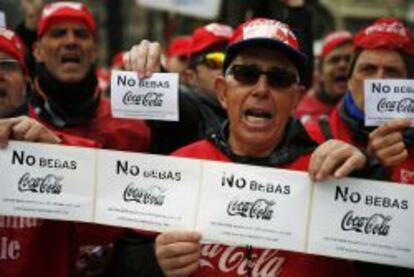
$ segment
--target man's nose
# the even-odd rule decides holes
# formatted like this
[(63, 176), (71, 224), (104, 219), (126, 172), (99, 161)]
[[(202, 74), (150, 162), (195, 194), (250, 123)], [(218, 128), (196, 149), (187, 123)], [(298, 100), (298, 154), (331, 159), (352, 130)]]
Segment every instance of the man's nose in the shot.
[(73, 31), (68, 31), (65, 36), (65, 44), (68, 45), (77, 45), (78, 39), (76, 35)]
[(268, 95), (270, 88), (268, 82), (267, 77), (265, 74), (261, 74), (259, 77), (257, 82), (254, 88), (254, 95), (263, 97), (264, 96)]

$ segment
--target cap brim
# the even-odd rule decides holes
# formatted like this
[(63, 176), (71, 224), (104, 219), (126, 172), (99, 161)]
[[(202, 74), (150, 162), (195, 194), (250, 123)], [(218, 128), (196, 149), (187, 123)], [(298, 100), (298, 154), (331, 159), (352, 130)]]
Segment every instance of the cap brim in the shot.
[(301, 80), (304, 80), (305, 66), (307, 59), (305, 55), (299, 51), (291, 47), (280, 41), (274, 39), (264, 38), (251, 38), (253, 39), (248, 39), (229, 45), (226, 50), (226, 55), (223, 66), (223, 72), (224, 74), (231, 62), (237, 55), (240, 51), (248, 48), (257, 47), (261, 47), (278, 50), (284, 54), (294, 63), (298, 70)]

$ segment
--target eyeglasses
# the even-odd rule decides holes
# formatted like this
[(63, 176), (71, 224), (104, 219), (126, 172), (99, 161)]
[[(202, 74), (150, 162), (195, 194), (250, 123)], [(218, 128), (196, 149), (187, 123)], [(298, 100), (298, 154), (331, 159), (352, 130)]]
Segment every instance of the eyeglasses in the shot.
[(194, 65), (200, 64), (204, 64), (210, 68), (211, 69), (221, 69), (223, 66), (224, 61), (225, 57), (225, 54), (221, 52), (212, 52), (210, 53), (204, 54), (197, 57), (194, 62)]
[(21, 68), (20, 64), (17, 60), (11, 59), (0, 59), (0, 71), (7, 73), (17, 72), (21, 70)]
[(262, 74), (266, 75), (267, 81), (270, 86), (275, 89), (283, 89), (288, 88), (295, 84), (299, 82), (297, 75), (295, 73), (276, 67), (272, 68), (268, 71), (261, 70), (257, 65), (234, 65), (227, 70), (227, 74), (233, 75), (234, 79), (242, 84), (247, 85), (253, 85), (258, 82), (259, 78)]

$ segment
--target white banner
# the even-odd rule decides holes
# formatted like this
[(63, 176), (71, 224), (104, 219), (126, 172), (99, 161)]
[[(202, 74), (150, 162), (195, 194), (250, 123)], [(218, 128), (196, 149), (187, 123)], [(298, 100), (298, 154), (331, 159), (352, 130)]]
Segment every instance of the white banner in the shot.
[(137, 72), (120, 71), (114, 70), (111, 74), (111, 105), (113, 117), (152, 120), (179, 121), (178, 104), (178, 74), (174, 73), (159, 73), (153, 74), (149, 79), (139, 79)]
[(310, 192), (310, 180), (306, 173), (236, 164), (215, 162), (206, 162), (203, 168), (204, 174), (201, 190), (201, 197), (196, 229), (204, 234), (203, 239), (210, 241), (226, 242), (226, 244), (243, 245), (253, 245), (264, 248), (274, 248), (299, 251), (304, 251), (306, 219), (309, 208)]
[(397, 185), (393, 183), (347, 178), (345, 179), (316, 184), (313, 199), (313, 207), (310, 221), (309, 246), (308, 251), (312, 253), (353, 259), (407, 267), (414, 267), (414, 241), (413, 237), (414, 229), (413, 219), (414, 215), (414, 188), (406, 185)]
[(395, 118), (411, 118), (411, 126), (414, 126), (414, 80), (403, 80), (400, 79), (396, 80), (364, 80), (364, 86), (365, 126), (378, 126), (382, 123)]
[(181, 14), (190, 16), (203, 18), (208, 19), (216, 19), (219, 15), (222, 0), (136, 0), (138, 5), (159, 10), (164, 10), (174, 12)]
[(14, 216), (83, 221), (93, 221), (93, 208), (95, 177), (95, 156), (96, 150), (83, 148), (16, 142), (10, 142), (10, 146), (0, 152), (0, 177), (1, 181), (0, 214)]
[(254, 166), (125, 152), (19, 142), (10, 142), (6, 149), (0, 149), (0, 215), (79, 221), (112, 225), (149, 231), (162, 232), (172, 230), (196, 230), (201, 232), (204, 240), (233, 245), (251, 245), (257, 247), (288, 250), (414, 268), (414, 204), (414, 187), (392, 183), (348, 178), (312, 184), (305, 172), (292, 171)]
[(143, 154), (120, 152), (101, 150), (99, 154), (99, 160), (97, 183), (97, 189), (96, 222), (104, 224), (123, 226), (161, 232), (171, 230), (190, 230), (194, 228), (195, 215), (197, 208), (197, 200), (199, 188), (201, 161)]

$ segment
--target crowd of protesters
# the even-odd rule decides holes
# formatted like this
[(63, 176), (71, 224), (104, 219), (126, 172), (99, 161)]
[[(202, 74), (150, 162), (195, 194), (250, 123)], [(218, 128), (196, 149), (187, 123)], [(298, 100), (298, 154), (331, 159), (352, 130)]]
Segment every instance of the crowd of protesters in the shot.
[[(192, 34), (177, 37), (167, 46), (145, 40), (118, 54), (113, 58), (112, 69), (136, 71), (140, 78), (147, 78), (157, 72), (179, 72), (179, 122), (169, 122), (112, 118), (108, 91), (109, 75), (97, 66), (98, 28), (92, 15), (84, 4), (76, 2), (57, 2), (45, 5), (42, 0), (24, 4), (25, 20), (14, 31), (9, 28), (0, 28), (0, 146), (5, 147), (10, 139), (34, 142), (151, 153), (305, 171), (313, 181), (351, 176), (414, 184), (414, 134), (408, 119), (391, 120), (376, 128), (364, 126), (364, 79), (411, 79), (414, 75), (414, 38), (403, 22), (395, 18), (381, 18), (354, 34), (344, 30), (335, 31), (324, 38), (319, 56), (312, 55), (312, 38), (303, 11), (296, 6), (290, 10), (283, 22), (273, 19), (255, 18), (233, 27), (214, 22), (197, 28)], [(133, 230), (84, 223), (13, 217), (0, 215), (0, 276), (347, 276), (413, 276), (414, 272), (408, 269), (271, 249), (201, 243), (202, 235), (196, 232), (168, 232), (157, 234), (141, 231), (139, 225)], [(318, 75), (318, 80), (311, 86), (312, 75)]]

